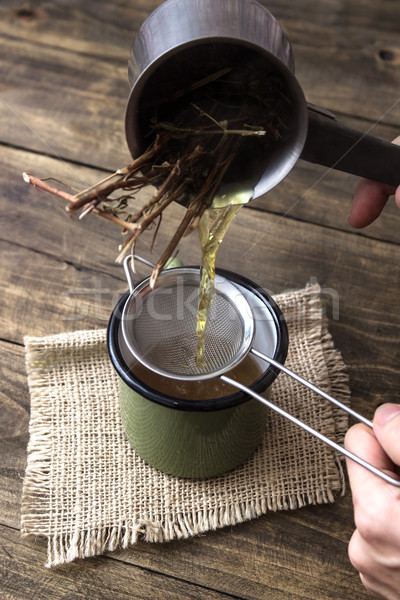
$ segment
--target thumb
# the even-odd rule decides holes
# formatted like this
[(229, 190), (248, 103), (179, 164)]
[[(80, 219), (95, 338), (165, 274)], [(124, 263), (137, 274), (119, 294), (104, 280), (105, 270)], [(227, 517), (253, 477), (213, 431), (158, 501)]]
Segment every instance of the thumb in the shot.
[(395, 196), (395, 200), (398, 208), (400, 209), (400, 186), (396, 189)]
[[(400, 209), (400, 186), (398, 186), (395, 192), (395, 201), (399, 209)], [(399, 136), (395, 138), (392, 143), (397, 144), (395, 145), (400, 145), (400, 136)]]
[(360, 179), (356, 188), (350, 212), (348, 216), (348, 221), (349, 225), (355, 228), (361, 228), (365, 227), (377, 219), (381, 213), (391, 195), (396, 192), (393, 186), (381, 184), (377, 182), (366, 179)]
[(375, 435), (385, 452), (395, 465), (400, 465), (400, 405), (388, 403), (382, 405), (376, 410), (373, 423), (373, 429)]

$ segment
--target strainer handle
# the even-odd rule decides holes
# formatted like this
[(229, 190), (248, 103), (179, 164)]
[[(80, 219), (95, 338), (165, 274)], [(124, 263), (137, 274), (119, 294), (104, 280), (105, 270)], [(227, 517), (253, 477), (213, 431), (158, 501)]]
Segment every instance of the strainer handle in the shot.
[(256, 356), (269, 363), (294, 379), (303, 385), (338, 407), (369, 427), (373, 428), (373, 423), (369, 420), (349, 407), (339, 401), (313, 384), (292, 371), (277, 361), (251, 347), (250, 352)]
[(133, 259), (137, 260), (152, 268), (156, 265), (154, 263), (140, 256), (135, 254), (134, 257), (132, 255), (128, 255), (123, 262), (123, 266), (125, 274), (129, 287), (131, 293), (135, 290), (135, 285), (133, 277), (134, 272), (131, 264), (131, 262), (133, 266)]
[[(132, 255), (129, 255), (124, 259), (123, 264), (125, 274), (129, 287), (130, 293), (134, 292), (135, 286), (133, 275), (134, 272), (133, 267), (133, 261), (135, 260), (144, 264), (148, 266), (153, 269), (155, 267), (155, 263), (136, 254)], [(178, 258), (174, 257), (170, 257), (167, 261), (164, 267), (166, 269), (183, 266), (183, 264)]]
[[(395, 479), (338, 444), (332, 440), (295, 417), (281, 408), (271, 402), (266, 398), (258, 394), (246, 386), (224, 375), (218, 377), (225, 382), (241, 390), (251, 396), (304, 430), (317, 438), (348, 458), (352, 460), (387, 482), (397, 487), (400, 487), (400, 481)], [(282, 365), (279, 363), (276, 366), (281, 369)], [(265, 360), (270, 360), (266, 358)]]

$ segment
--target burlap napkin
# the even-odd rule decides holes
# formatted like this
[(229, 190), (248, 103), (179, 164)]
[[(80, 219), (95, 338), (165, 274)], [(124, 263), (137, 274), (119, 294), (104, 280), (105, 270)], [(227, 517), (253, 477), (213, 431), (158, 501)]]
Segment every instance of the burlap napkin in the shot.
[[(187, 537), (257, 517), (269, 511), (295, 509), (310, 504), (333, 502), (345, 488), (340, 460), (330, 448), (272, 411), (268, 413), (264, 441), (257, 451), (241, 466), (221, 476), (204, 480), (186, 480), (167, 475), (154, 469), (137, 456), (126, 441), (120, 420), (117, 377), (108, 358), (104, 329), (25, 339), (27, 371), (31, 397), (30, 437), (22, 503), (22, 532), (26, 535), (40, 535), (48, 538), (48, 567), (133, 544), (140, 538), (154, 543)], [(287, 365), (343, 402), (349, 402), (347, 379), (341, 356), (334, 348), (321, 313), (319, 286), (314, 285), (302, 290), (283, 294), (276, 297), (288, 323), (290, 344)], [(340, 444), (347, 426), (347, 415), (282, 373), (273, 386), (272, 400)]]

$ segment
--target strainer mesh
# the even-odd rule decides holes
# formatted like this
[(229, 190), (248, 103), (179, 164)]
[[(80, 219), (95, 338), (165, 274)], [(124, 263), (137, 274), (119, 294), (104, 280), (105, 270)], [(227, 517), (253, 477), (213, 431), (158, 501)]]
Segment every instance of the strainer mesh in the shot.
[(139, 294), (131, 304), (125, 322), (125, 331), (129, 347), (134, 353), (137, 359), (151, 369), (173, 376), (188, 377), (210, 373), (229, 366), (236, 358), (242, 347), (244, 336), (244, 326), (243, 317), (231, 297), (227, 297), (217, 289), (209, 311), (205, 340), (204, 352), (205, 366), (200, 368), (195, 361), (198, 341), (196, 331), (198, 296), (199, 285), (197, 281), (182, 281), (173, 281), (146, 294)]

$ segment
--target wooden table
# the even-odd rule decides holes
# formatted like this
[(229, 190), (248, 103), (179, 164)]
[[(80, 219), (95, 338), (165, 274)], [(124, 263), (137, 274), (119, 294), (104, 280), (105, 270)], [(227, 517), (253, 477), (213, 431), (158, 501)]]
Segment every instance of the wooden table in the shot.
[[(141, 542), (128, 550), (82, 561), (49, 571), (45, 569), (46, 541), (20, 537), (20, 502), (28, 438), (29, 400), (24, 361), (23, 336), (105, 327), (113, 304), (126, 287), (121, 267), (114, 262), (121, 235), (116, 227), (93, 216), (82, 222), (66, 218), (63, 202), (28, 187), (21, 178), (23, 170), (41, 176), (52, 175), (81, 188), (129, 161), (124, 132), (124, 111), (128, 93), (127, 62), (134, 33), (159, 0), (67, 0), (41, 1), (3, 0), (0, 9), (1, 76), (0, 81), (1, 205), (1, 357), (2, 371), (0, 547), (3, 571), (1, 590), (3, 598), (153, 598), (359, 600), (369, 597), (347, 557), (347, 546), (353, 527), (350, 492), (333, 504), (277, 513), (193, 539), (160, 545)], [(273, 293), (303, 286), (312, 279), (320, 282), (334, 341), (348, 364), (353, 407), (370, 418), (379, 402), (399, 400), (399, 309), (400, 213), (391, 201), (378, 221), (363, 231), (355, 231), (345, 224), (357, 178), (299, 161), (290, 175), (266, 197), (242, 210), (220, 251), (219, 265), (245, 274)], [(287, 30), (296, 58), (297, 76), (309, 101), (331, 109), (345, 123), (391, 141), (400, 131), (400, 44), (398, 34), (400, 3), (389, 0), (263, 1)], [(190, 264), (199, 260), (197, 240), (188, 238), (181, 248), (181, 257)], [(154, 255), (163, 247), (178, 218), (172, 214), (164, 223)]]

